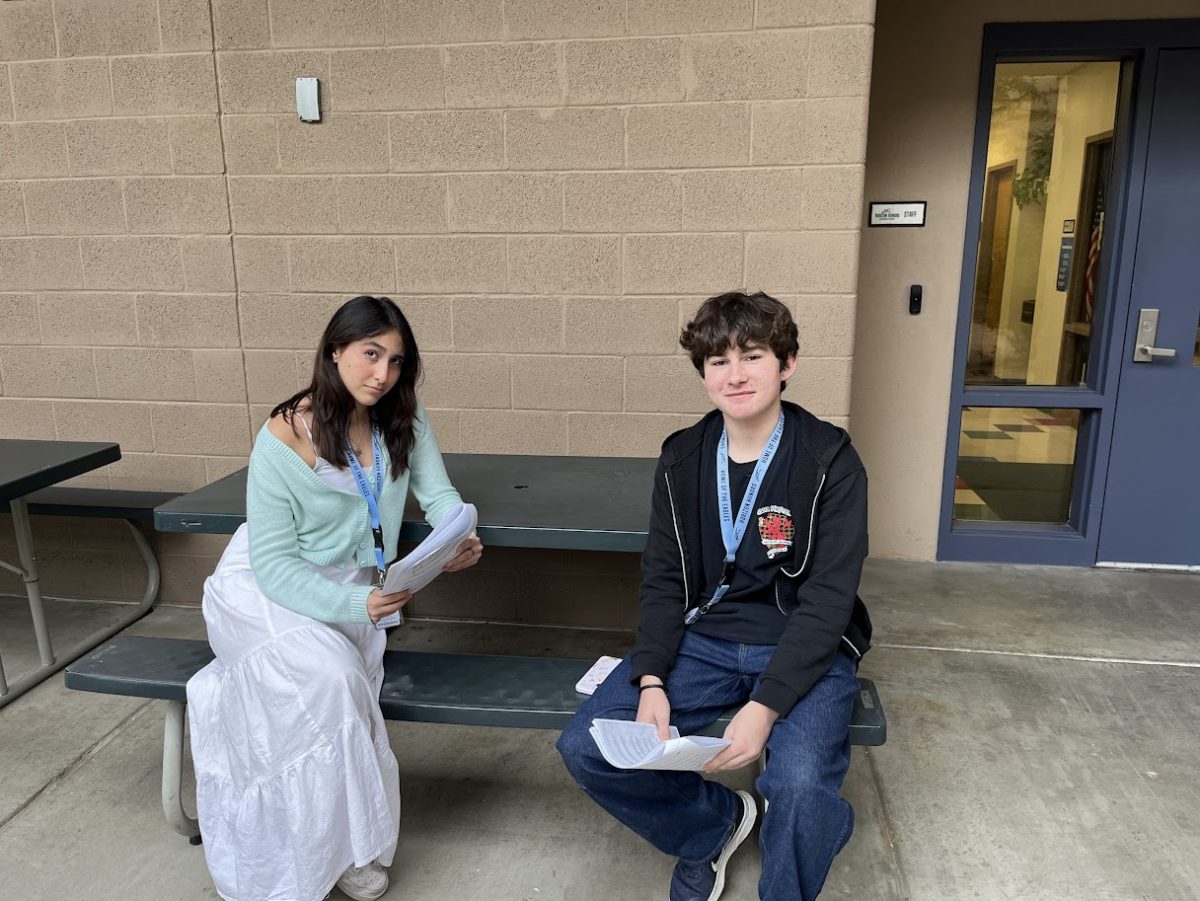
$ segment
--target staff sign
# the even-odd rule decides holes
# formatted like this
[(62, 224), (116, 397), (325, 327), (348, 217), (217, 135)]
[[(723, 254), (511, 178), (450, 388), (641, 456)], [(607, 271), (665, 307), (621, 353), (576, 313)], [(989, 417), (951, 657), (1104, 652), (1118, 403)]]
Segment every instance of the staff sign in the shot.
[(870, 202), (868, 223), (869, 227), (923, 227), (925, 223), (926, 201), (896, 201), (894, 202)]

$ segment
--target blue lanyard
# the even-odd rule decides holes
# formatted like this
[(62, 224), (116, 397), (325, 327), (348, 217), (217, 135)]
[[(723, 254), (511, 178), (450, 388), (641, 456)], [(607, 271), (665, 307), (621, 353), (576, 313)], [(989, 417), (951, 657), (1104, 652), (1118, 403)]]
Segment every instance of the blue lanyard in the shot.
[(690, 609), (685, 616), (685, 624), (693, 624), (713, 606), (720, 602), (729, 589), (734, 576), (736, 555), (746, 531), (753, 508), (763, 480), (780, 443), (784, 426), (784, 415), (781, 411), (776, 427), (767, 442), (755, 467), (742, 499), (736, 522), (733, 518), (730, 486), (727, 429), (723, 428), (717, 451), (716, 463), (718, 508), (725, 554), (720, 580), (710, 600), (702, 606)]
[(368, 506), (375, 549), (377, 575), (376, 584), (381, 585), (385, 573), (384, 556), (384, 545), (378, 507), (378, 501), (382, 488), (382, 450), (380, 432), (376, 429), (372, 429), (372, 436), (374, 489), (369, 485), (362, 467), (352, 449), (347, 448), (345, 453), (358, 489)]

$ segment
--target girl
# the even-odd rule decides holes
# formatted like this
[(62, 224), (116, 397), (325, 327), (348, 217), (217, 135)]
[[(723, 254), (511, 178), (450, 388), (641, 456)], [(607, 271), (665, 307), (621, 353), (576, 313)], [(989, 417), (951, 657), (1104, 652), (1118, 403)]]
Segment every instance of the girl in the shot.
[[(399, 776), (378, 703), (386, 634), (373, 623), (404, 606), (410, 593), (382, 594), (374, 585), (385, 560), (392, 560), (409, 486), (432, 525), (461, 500), (447, 476), (428, 418), (414, 392), (422, 367), (409, 322), (391, 299), (359, 296), (342, 305), (327, 325), (317, 352), (310, 386), (277, 406), (257, 436), (248, 467), (247, 522), (237, 530), (204, 590), (203, 611), (215, 659), (187, 685), (199, 817), (208, 867), (219, 894), (228, 901), (317, 901), (336, 885), (355, 901), (371, 901), (385, 893), (399, 829)], [(473, 537), (445, 569), (458, 571), (479, 561), (483, 545)]]

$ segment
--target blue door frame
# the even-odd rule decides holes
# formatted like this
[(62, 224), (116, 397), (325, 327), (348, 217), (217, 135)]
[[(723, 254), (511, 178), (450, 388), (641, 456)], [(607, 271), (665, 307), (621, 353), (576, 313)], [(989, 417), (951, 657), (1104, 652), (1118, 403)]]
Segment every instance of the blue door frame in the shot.
[[(1200, 20), (1033, 23), (985, 25), (964, 248), (939, 528), (938, 559), (1092, 566), (1095, 562), (1112, 437), (1116, 391), (1123, 355), (1120, 350), (1130, 309), (1134, 259), (1149, 138), (1150, 115), (1159, 51), (1165, 47), (1200, 46)], [(1077, 387), (1023, 386), (977, 387), (964, 385), (986, 169), (995, 68), (997, 63), (1121, 60), (1117, 116), (1113, 133), (1113, 160), (1097, 289), (1097, 303), (1086, 385)], [(1081, 412), (1068, 524), (1058, 525), (991, 522), (953, 523), (953, 513), (961, 412), (963, 406), (992, 407), (1075, 408)]]

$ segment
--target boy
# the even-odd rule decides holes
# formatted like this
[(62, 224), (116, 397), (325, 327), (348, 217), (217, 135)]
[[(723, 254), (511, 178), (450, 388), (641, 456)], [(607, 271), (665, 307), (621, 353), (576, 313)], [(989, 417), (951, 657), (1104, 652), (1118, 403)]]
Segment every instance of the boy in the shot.
[(649, 534), (642, 564), (641, 615), (634, 650), (585, 703), (559, 739), (558, 748), (572, 776), (595, 801), (665, 853), (678, 858), (670, 886), (670, 901), (716, 901), (722, 892), (728, 859), (749, 834), (758, 815), (754, 798), (693, 773), (615, 769), (604, 760), (587, 731), (594, 718), (630, 719), (655, 724), (665, 740), (669, 723), (688, 735), (709, 726), (730, 705), (742, 705), (723, 734), (732, 743), (705, 767), (709, 774), (737, 769), (768, 753), (755, 787), (767, 803), (760, 832), (763, 868), (758, 890), (763, 901), (809, 901), (818, 895), (834, 857), (853, 832), (853, 810), (838, 794), (850, 762), (849, 725), (857, 686), (857, 663), (869, 646), (871, 623), (856, 593), (867, 546), (865, 471), (845, 432), (780, 397), (796, 367), (797, 329), (786, 306), (765, 294), (726, 293), (706, 300), (680, 337), (716, 409), (696, 424), (666, 438), (656, 471)]

